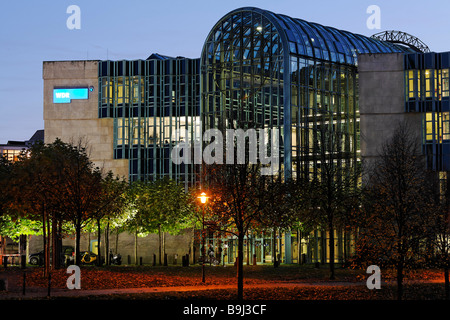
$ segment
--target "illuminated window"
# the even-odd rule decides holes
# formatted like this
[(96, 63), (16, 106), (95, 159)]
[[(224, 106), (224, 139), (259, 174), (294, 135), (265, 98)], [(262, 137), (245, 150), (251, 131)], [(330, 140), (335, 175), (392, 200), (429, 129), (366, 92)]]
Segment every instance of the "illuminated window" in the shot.
[(442, 72), (442, 96), (444, 97), (448, 97), (449, 95), (449, 69), (443, 69)]
[(417, 85), (415, 81), (414, 72), (414, 70), (409, 70), (408, 73), (407, 84), (408, 82), (408, 97), (411, 98), (415, 98), (415, 84)]
[(437, 113), (430, 112), (426, 113), (425, 122), (426, 120), (425, 137), (428, 142), (434, 140), (439, 143), (445, 140), (450, 140), (450, 117), (449, 112)]
[(434, 70), (430, 70), (428, 69), (424, 71), (425, 75), (425, 93), (427, 98), (433, 97), (432, 96), (432, 90), (433, 92), (432, 85), (432, 79)]

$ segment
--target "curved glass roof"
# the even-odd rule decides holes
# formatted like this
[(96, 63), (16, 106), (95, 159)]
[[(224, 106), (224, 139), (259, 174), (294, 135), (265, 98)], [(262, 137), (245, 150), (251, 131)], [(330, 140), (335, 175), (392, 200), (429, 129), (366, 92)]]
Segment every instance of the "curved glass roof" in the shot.
[(358, 62), (356, 58), (358, 53), (381, 53), (404, 52), (411, 52), (412, 50), (403, 46), (338, 29), (314, 23), (280, 14), (276, 14), (270, 11), (252, 7), (244, 7), (233, 11), (229, 13), (223, 18), (219, 22), (234, 14), (241, 12), (252, 12), (262, 14), (275, 25), (278, 31), (285, 33), (280, 37), (285, 39), (283, 42), (287, 41), (284, 47), (291, 53), (335, 62), (355, 65)]

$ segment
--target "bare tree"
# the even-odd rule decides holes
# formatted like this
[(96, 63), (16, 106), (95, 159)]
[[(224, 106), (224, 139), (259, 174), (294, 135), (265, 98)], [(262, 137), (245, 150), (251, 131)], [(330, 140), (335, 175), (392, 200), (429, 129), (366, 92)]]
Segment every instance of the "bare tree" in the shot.
[(327, 231), (329, 236), (329, 258), (330, 279), (335, 279), (335, 238), (334, 233), (337, 228), (343, 227), (347, 218), (354, 208), (358, 206), (360, 190), (358, 184), (358, 180), (360, 176), (360, 171), (358, 166), (348, 147), (345, 147), (346, 141), (344, 134), (332, 123), (323, 120), (317, 131), (317, 137), (315, 145), (316, 158), (320, 164), (320, 169), (317, 175), (313, 180), (306, 183), (309, 199), (309, 208), (302, 208), (303, 214), (303, 220), (308, 221), (310, 225), (315, 225), (320, 227)]
[(243, 299), (243, 277), (244, 237), (261, 212), (260, 202), (258, 201), (257, 196), (263, 185), (260, 173), (260, 166), (256, 164), (237, 164), (233, 165), (212, 165), (208, 167), (205, 183), (203, 187), (207, 190), (210, 198), (208, 202), (209, 211), (213, 215), (208, 217), (208, 226), (213, 229), (222, 232), (235, 235), (238, 240), (237, 274), (238, 286), (238, 299)]
[(364, 254), (363, 260), (368, 264), (375, 264), (381, 267), (392, 267), (396, 270), (398, 290), (397, 297), (401, 301), (403, 294), (403, 281), (405, 269), (411, 268), (417, 260), (418, 249), (425, 234), (425, 225), (433, 200), (433, 187), (430, 183), (420, 149), (419, 141), (406, 122), (400, 122), (391, 139), (384, 144), (378, 158), (371, 169), (367, 171), (368, 176), (364, 192), (364, 209), (360, 221), (361, 231), (358, 246), (358, 254)]
[[(445, 172), (442, 180), (439, 180), (438, 172), (434, 177), (435, 185), (434, 201), (435, 199), (434, 207), (431, 207), (431, 215), (425, 222), (427, 229), (427, 236), (426, 247), (424, 248), (425, 258), (433, 267), (437, 267), (443, 269), (444, 273), (444, 278), (445, 296), (448, 301), (450, 298), (450, 281), (449, 277), (450, 261), (450, 187), (448, 177), (448, 172)], [(434, 198), (432, 194), (430, 198)]]

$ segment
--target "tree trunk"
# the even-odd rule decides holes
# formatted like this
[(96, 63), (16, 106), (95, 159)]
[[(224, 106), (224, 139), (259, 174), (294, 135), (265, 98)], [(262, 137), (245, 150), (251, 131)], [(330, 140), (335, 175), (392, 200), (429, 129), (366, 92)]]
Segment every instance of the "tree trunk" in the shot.
[(43, 238), (43, 242), (44, 260), (44, 265), (43, 274), (45, 278), (48, 274), (48, 270), (47, 268), (48, 266), (46, 262), (47, 262), (47, 242), (46, 223), (46, 214), (44, 209), (43, 208), (42, 217), (42, 222)]
[(334, 259), (335, 255), (334, 234), (332, 218), (331, 218), (329, 222), (329, 261), (330, 275), (330, 279), (333, 280), (335, 279), (335, 266)]
[(237, 269), (238, 295), (237, 299), (239, 300), (243, 300), (243, 277), (244, 279), (243, 270), (243, 257), (244, 251), (243, 247), (244, 239), (244, 234), (243, 230), (238, 230), (238, 258)]
[(276, 242), (276, 230), (274, 227), (273, 232), (273, 246), (272, 250), (273, 260), (273, 264), (275, 268), (278, 267), (277, 257)]
[(397, 266), (397, 300), (402, 300), (403, 294), (403, 262), (399, 262)]
[(344, 241), (343, 248), (344, 264), (347, 265), (348, 257), (347, 244), (348, 238), (347, 240), (348, 234), (348, 232), (344, 230), (343, 235), (343, 243)]
[(135, 234), (135, 265), (138, 265), (138, 232), (136, 229)]
[(192, 234), (190, 243), (189, 252), (189, 257), (190, 261), (189, 262), (190, 264), (194, 264), (195, 262), (194, 248), (195, 234), (195, 227), (193, 227), (192, 230)]
[(45, 251), (45, 266), (47, 273), (46, 271), (47, 276), (51, 269), (50, 260), (50, 256), (51, 240), (51, 231), (49, 214), (48, 213), (46, 218), (47, 236), (47, 245)]
[(116, 228), (116, 232), (115, 245), (115, 253), (118, 254), (118, 248), (119, 232), (119, 228)]
[(75, 227), (76, 231), (76, 236), (75, 255), (75, 264), (79, 267), (81, 263), (80, 258), (80, 252), (81, 234), (81, 228), (80, 224), (77, 223)]
[(449, 267), (446, 266), (444, 269), (445, 287), (445, 294), (446, 300), (450, 300), (450, 286), (449, 271)]
[(56, 235), (57, 231), (56, 223), (56, 219), (53, 217), (51, 220), (51, 225), (52, 243), (51, 259), (52, 261), (51, 269), (54, 270), (58, 268), (59, 267), (58, 260), (57, 239)]
[(159, 225), (158, 228), (159, 245), (159, 265), (162, 265), (162, 240), (161, 229), (161, 225)]
[(109, 233), (110, 223), (110, 219), (108, 216), (108, 220), (107, 223), (104, 237), (105, 239), (105, 259), (106, 265), (110, 265), (109, 244)]
[(100, 219), (97, 219), (97, 266), (101, 266), (102, 265), (101, 256), (102, 258), (101, 251), (101, 223)]
[(166, 236), (164, 230), (162, 233), (162, 253), (164, 261), (165, 261), (166, 250), (165, 245), (166, 240), (165, 237)]

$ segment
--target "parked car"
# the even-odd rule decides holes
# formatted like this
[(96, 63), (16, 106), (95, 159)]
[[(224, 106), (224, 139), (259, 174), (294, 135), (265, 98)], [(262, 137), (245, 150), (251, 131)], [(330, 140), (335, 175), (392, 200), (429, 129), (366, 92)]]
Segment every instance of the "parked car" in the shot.
[[(62, 252), (61, 259), (63, 264), (70, 264), (74, 262), (75, 252), (75, 251), (73, 246), (62, 246)], [(29, 257), (29, 263), (33, 265), (39, 265), (39, 266), (44, 264), (44, 250), (43, 250), (36, 253), (30, 254)], [(51, 254), (51, 249), (50, 251), (50, 256)]]

